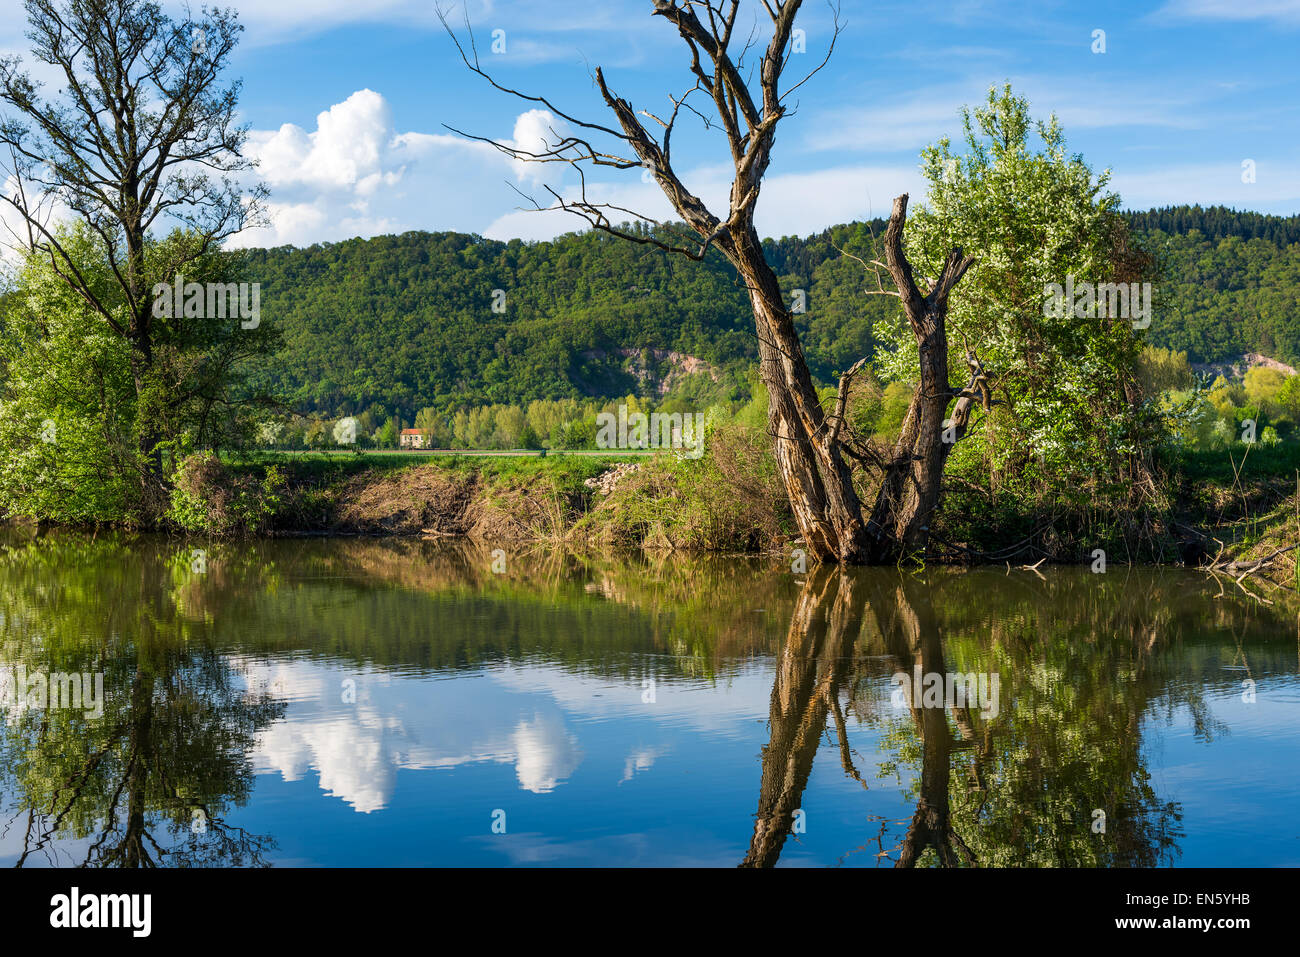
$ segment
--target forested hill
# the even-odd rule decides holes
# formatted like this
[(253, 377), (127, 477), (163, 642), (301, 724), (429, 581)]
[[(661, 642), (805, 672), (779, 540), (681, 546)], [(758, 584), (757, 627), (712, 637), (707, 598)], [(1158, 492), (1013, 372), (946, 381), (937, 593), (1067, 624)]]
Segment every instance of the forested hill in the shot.
[[(671, 372), (665, 351), (694, 357), (711, 367), (693, 386), (722, 396), (742, 382), (756, 355), (746, 296), (730, 267), (715, 250), (700, 262), (596, 233), (570, 234), (547, 243), (497, 242), (466, 234), (414, 232), (365, 240), (249, 251), (248, 279), (262, 283), (262, 315), (283, 328), (286, 346), (276, 362), (257, 373), (302, 411), (347, 412), (374, 406), (410, 416), (418, 408), (644, 392), (646, 371), (661, 378)], [(1252, 351), (1300, 364), (1300, 220), (1216, 208), (1178, 207), (1128, 215), (1160, 258), (1165, 276), (1149, 336), (1153, 344), (1187, 350), (1192, 361), (1220, 361)], [(767, 241), (768, 254), (790, 296), (803, 289), (808, 311), (800, 321), (813, 374), (825, 380), (871, 349), (870, 328), (895, 302), (887, 297), (862, 295), (875, 281), (835, 247), (868, 259), (883, 222), (839, 226), (816, 236)]]
[(1217, 240), (1230, 237), (1245, 239), (1265, 239), (1279, 246), (1300, 242), (1300, 215), (1286, 217), (1234, 210), (1223, 206), (1203, 207), (1183, 205), (1127, 214), (1130, 224), (1139, 231), (1148, 232), (1157, 230), (1171, 234), (1185, 234), (1195, 229), (1208, 239)]
[(1158, 290), (1156, 314), (1147, 335), (1155, 345), (1186, 351), (1193, 362), (1215, 362), (1234, 359), (1246, 352), (1257, 352), (1293, 365), (1300, 363), (1300, 216), (1280, 217), (1213, 207), (1206, 209), (1185, 206), (1128, 215), (1135, 228), (1144, 236), (1146, 245), (1157, 254), (1163, 279)]
[(458, 402), (506, 402), (582, 395), (585, 390), (613, 394), (630, 383), (609, 381), (609, 364), (587, 357), (615, 347), (676, 350), (724, 367), (744, 362), (751, 349), (742, 297), (727, 267), (716, 254), (703, 264), (688, 263), (652, 249), (597, 235), (572, 235), (547, 243), (496, 242), (465, 234), (415, 232), (308, 247), (252, 251), (248, 276), (262, 283), (262, 314), (282, 324), (286, 339), (281, 361), (266, 375), (302, 406), (332, 411), (376, 403), (392, 411)]

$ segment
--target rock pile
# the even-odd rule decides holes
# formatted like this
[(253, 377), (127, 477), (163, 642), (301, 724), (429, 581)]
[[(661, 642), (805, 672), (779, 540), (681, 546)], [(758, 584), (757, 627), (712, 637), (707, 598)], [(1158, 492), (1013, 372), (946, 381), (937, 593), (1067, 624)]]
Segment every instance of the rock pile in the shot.
[(610, 494), (624, 477), (640, 469), (640, 463), (632, 463), (628, 462), (619, 464), (595, 477), (584, 480), (584, 485), (604, 495)]

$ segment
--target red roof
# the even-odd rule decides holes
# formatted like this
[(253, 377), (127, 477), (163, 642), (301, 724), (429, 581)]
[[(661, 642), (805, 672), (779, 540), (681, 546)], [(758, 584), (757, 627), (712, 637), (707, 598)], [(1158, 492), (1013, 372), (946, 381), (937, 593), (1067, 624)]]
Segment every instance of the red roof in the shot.
[(407, 435), (422, 434), (423, 430), (417, 429), (411, 428), (413, 429), (403, 429), (400, 434)]

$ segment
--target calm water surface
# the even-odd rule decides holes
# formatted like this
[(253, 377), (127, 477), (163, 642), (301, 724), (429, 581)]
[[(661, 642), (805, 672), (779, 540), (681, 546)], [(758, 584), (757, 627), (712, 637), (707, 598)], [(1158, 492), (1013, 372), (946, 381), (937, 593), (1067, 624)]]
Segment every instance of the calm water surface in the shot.
[[(1295, 606), (1258, 604), (1194, 572), (1151, 569), (964, 570), (820, 572), (796, 576), (778, 562), (730, 558), (600, 559), (557, 554), (512, 555), (499, 575), (488, 552), (460, 546), (364, 540), (284, 541), (206, 547), (154, 538), (10, 535), (0, 552), (0, 862), (8, 866), (380, 865), (1047, 866), (1300, 865), (1300, 649)], [(55, 683), (102, 674), (102, 714), (30, 697), (37, 674)], [(963, 704), (926, 685), (927, 676), (968, 675), (977, 700)]]

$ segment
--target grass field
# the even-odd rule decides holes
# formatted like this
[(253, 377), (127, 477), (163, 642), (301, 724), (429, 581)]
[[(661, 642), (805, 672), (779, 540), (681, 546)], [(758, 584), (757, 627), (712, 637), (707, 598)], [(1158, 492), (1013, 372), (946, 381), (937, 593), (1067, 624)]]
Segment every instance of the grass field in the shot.
[(1289, 443), (1270, 446), (1256, 443), (1250, 445), (1236, 444), (1225, 450), (1192, 450), (1180, 449), (1162, 453), (1163, 462), (1175, 472), (1190, 480), (1232, 486), (1239, 475), (1241, 480), (1293, 477), (1300, 468), (1300, 445)]
[(544, 455), (536, 451), (448, 450), (409, 451), (386, 450), (344, 451), (327, 450), (302, 452), (263, 451), (228, 456), (227, 463), (235, 472), (252, 471), (260, 474), (268, 466), (278, 466), (294, 480), (331, 481), (369, 471), (389, 472), (425, 465), (437, 465), (440, 469), (453, 473), (475, 472), (487, 479), (547, 476), (556, 480), (558, 486), (567, 487), (599, 474), (618, 462), (656, 455), (654, 450), (549, 451)]

